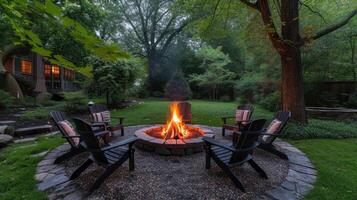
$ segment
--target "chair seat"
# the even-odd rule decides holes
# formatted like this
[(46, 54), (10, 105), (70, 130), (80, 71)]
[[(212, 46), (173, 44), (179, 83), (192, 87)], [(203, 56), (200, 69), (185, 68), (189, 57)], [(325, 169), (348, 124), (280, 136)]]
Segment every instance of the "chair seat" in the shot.
[(218, 146), (212, 145), (211, 149), (214, 154), (223, 162), (227, 164), (228, 164), (232, 155), (232, 151), (226, 149)]
[(108, 150), (104, 151), (104, 153), (106, 157), (110, 164), (114, 164), (115, 163), (123, 157), (124, 155), (125, 154), (129, 152), (129, 149), (121, 146)]

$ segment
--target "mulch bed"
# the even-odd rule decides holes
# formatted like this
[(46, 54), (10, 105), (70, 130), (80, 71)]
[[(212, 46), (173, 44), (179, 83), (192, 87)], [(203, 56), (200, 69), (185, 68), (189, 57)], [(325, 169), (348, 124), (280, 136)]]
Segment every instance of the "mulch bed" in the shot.
[[(128, 162), (125, 163), (119, 168), (103, 183), (101, 187), (90, 196), (89, 199), (144, 199), (146, 200), (155, 199), (252, 199), (256, 198), (261, 194), (275, 186), (280, 185), (288, 173), (288, 162), (260, 150), (255, 151), (255, 159), (260, 166), (265, 170), (270, 179), (263, 179), (248, 165), (234, 168), (234, 173), (238, 176), (245, 187), (246, 187), (247, 193), (240, 192), (216, 164), (212, 160), (212, 166), (210, 170), (205, 170), (205, 153), (199, 153), (191, 155), (181, 156), (161, 156), (151, 152), (147, 152), (137, 149), (135, 153), (135, 170), (129, 173)], [(103, 170), (92, 166), (79, 177), (75, 182), (84, 190), (88, 190), (95, 180)], [(87, 158), (88, 154), (82, 154), (65, 163), (66, 173), (69, 174)], [(220, 132), (220, 128), (212, 128), (216, 135), (216, 139), (227, 142), (232, 138), (228, 137), (222, 138)], [(127, 127), (125, 138), (131, 135), (140, 127)], [(116, 140), (121, 140), (121, 137), (117, 137)]]

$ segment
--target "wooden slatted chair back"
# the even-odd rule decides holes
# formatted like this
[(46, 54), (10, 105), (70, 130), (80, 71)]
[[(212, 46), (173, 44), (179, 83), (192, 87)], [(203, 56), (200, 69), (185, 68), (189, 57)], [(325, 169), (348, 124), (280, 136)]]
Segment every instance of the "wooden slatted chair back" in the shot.
[(77, 132), (80, 134), (82, 141), (86, 144), (86, 148), (90, 151), (94, 159), (99, 163), (104, 164), (108, 164), (108, 161), (104, 154), (104, 152), (100, 150), (101, 148), (99, 142), (94, 133), (90, 124), (89, 124), (83, 120), (78, 118), (73, 118), (74, 124), (75, 122)]
[(242, 131), (237, 142), (234, 147), (238, 150), (247, 149), (251, 149), (250, 151), (236, 152), (233, 153), (230, 160), (230, 163), (233, 163), (242, 161), (252, 154), (254, 147), (257, 146), (257, 142), (263, 130), (266, 120), (264, 119), (259, 119), (251, 122), (247, 124), (247, 129)]
[(254, 111), (254, 107), (250, 104), (244, 104), (237, 106), (237, 110), (247, 110), (251, 111), (249, 113), (248, 119), (250, 120), (252, 116)]
[(51, 111), (50, 114), (51, 118), (55, 125), (68, 142), (71, 146), (73, 148), (77, 148), (78, 146), (74, 141), (72, 138), (70, 138), (71, 135), (67, 133), (67, 132), (63, 127), (59, 125), (59, 123), (68, 119), (65, 113), (60, 111)]
[(281, 124), (277, 130), (273, 134), (269, 140), (269, 143), (275, 142), (273, 141), (282, 134), (284, 129), (286, 126), (291, 117), (291, 112), (289, 111), (279, 111), (275, 113), (274, 119), (281, 121)]
[(89, 110), (91, 114), (97, 113), (105, 111), (109, 111), (109, 110), (106, 105), (96, 104), (89, 106)]

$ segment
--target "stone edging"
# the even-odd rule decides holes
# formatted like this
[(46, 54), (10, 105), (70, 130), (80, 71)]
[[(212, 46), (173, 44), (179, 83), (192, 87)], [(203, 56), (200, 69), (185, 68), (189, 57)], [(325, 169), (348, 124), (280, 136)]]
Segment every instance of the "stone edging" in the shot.
[(280, 186), (277, 186), (273, 189), (267, 191), (262, 195), (257, 199), (289, 200), (301, 199), (310, 191), (313, 189), (317, 176), (317, 171), (311, 162), (305, 154), (301, 151), (295, 147), (288, 143), (281, 140), (277, 139), (274, 143), (280, 150), (288, 156), (289, 167), (288, 174), (283, 181)]
[[(277, 186), (273, 189), (267, 191), (256, 199), (290, 200), (297, 199), (301, 199), (312, 189), (316, 179), (317, 172), (310, 160), (309, 160), (305, 154), (290, 144), (281, 140), (276, 140), (274, 143), (278, 148), (288, 156), (289, 160), (289, 169), (288, 174), (280, 186)], [(64, 166), (54, 164), (55, 158), (69, 150), (70, 148), (69, 144), (65, 144), (60, 146), (48, 153), (42, 161), (38, 163), (35, 177), (38, 182), (37, 187), (39, 191), (48, 191), (48, 199), (64, 199), (73, 200), (85, 198), (86, 192), (78, 188), (74, 181), (70, 180), (65, 171)]]

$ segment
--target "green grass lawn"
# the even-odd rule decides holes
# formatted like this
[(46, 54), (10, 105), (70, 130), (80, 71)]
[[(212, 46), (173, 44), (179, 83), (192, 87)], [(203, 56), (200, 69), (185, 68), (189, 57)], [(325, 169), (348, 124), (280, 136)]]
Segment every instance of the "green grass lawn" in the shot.
[(338, 199), (350, 199), (357, 200), (357, 139), (344, 139), (338, 140), (322, 139), (315, 139), (313, 140), (309, 140), (289, 141), (301, 150), (306, 153), (318, 170), (317, 183), (316, 181), (315, 187), (312, 192), (308, 194), (307, 199), (315, 200), (316, 199), (329, 199), (333, 200)]
[[(308, 195), (308, 199), (357, 199), (357, 139), (343, 139), (339, 140), (321, 139), (313, 140), (289, 140), (295, 145), (307, 154), (318, 169), (318, 178), (314, 190)], [(59, 136), (46, 138), (41, 136), (37, 141), (23, 144), (14, 144), (4, 149), (0, 150), (0, 199), (46, 199), (46, 194), (36, 190), (36, 182), (34, 178), (37, 163), (42, 159), (38, 157), (32, 157), (31, 155), (53, 148), (64, 142)], [(113, 116), (126, 116), (125, 125), (145, 124), (164, 123), (169, 112), (168, 108), (169, 102), (156, 100), (148, 100), (142, 104), (119, 110), (113, 112)], [(196, 100), (192, 101), (193, 123), (204, 124), (214, 126), (221, 126), (220, 116), (234, 115), (235, 103), (212, 102)], [(313, 122), (314, 132), (323, 132), (327, 125), (318, 125), (321, 124), (334, 124), (340, 132), (357, 130), (353, 127), (341, 122), (331, 122), (320, 120), (314, 120)], [(273, 114), (257, 106), (255, 106), (254, 118), (266, 118), (270, 120)]]

